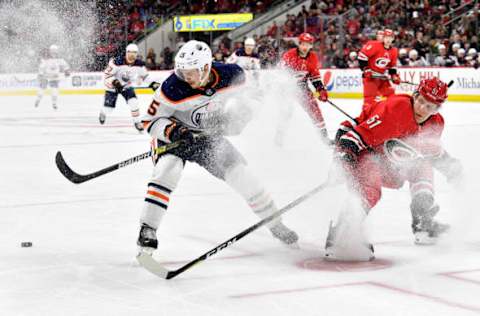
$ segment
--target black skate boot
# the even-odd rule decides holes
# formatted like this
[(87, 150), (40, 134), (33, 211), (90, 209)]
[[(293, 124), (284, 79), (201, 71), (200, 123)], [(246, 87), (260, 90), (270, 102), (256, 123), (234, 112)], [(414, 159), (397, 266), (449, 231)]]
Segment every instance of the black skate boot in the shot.
[(39, 106), (40, 102), (41, 101), (37, 99), (35, 102), (35, 103), (34, 107), (37, 108)]
[(136, 122), (135, 121), (134, 126), (137, 130), (138, 131), (141, 133), (144, 131), (144, 128), (142, 123), (140, 122)]
[(156, 235), (156, 230), (148, 225), (146, 224), (142, 224), (137, 242), (137, 244), (141, 249), (141, 251), (144, 251), (150, 253), (157, 249), (158, 245), (158, 241)]
[(424, 194), (420, 194), (414, 198), (411, 203), (412, 221), (412, 230), (415, 239), (414, 242), (418, 245), (431, 245), (436, 243), (440, 235), (448, 231), (451, 225), (440, 223), (434, 220), (435, 215), (439, 212), (439, 206), (434, 204), (433, 196)]
[(297, 233), (291, 230), (282, 223), (280, 222), (274, 226), (270, 228), (270, 230), (273, 236), (278, 239), (285, 244), (289, 246), (294, 246), (292, 247), (298, 248), (298, 244), (297, 246), (296, 244), (298, 240), (298, 236)]
[(102, 126), (105, 123), (106, 119), (106, 114), (102, 112), (100, 112), (99, 117), (99, 121)]

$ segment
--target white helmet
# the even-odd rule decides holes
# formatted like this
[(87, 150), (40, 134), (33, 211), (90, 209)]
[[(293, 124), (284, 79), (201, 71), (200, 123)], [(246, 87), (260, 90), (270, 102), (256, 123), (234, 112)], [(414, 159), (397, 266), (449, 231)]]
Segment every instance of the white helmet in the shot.
[(407, 55), (407, 49), (403, 48), (402, 47), (399, 51), (399, 55)]
[(49, 47), (49, 50), (50, 54), (57, 54), (59, 49), (59, 47), (57, 45), (53, 44)]
[(464, 56), (465, 54), (465, 49), (461, 48), (459, 50), (458, 48), (457, 55), (460, 56)]
[(439, 50), (446, 49), (446, 46), (443, 44), (439, 44), (438, 47)]
[(477, 52), (475, 48), (470, 48), (468, 51), (468, 55), (473, 56), (477, 54)]
[(458, 43), (455, 43), (452, 45), (452, 49), (458, 49), (462, 46)]
[[(200, 75), (201, 81), (207, 78), (210, 72), (212, 61), (213, 60), (212, 53), (210, 47), (206, 43), (199, 41), (194, 40), (190, 40), (182, 46), (178, 52), (175, 57), (175, 65), (174, 70), (177, 77), (183, 80), (183, 76), (180, 70), (184, 70), (197, 69), (200, 71)], [(208, 66), (208, 70), (204, 73), (204, 68), (206, 64)]]
[(139, 50), (137, 45), (132, 43), (128, 45), (127, 44), (126, 51), (127, 53), (130, 52), (138, 53)]
[(256, 43), (254, 39), (252, 38), (246, 38), (244, 42), (244, 46), (255, 46)]
[(414, 57), (412, 56), (418, 57), (418, 53), (415, 49), (411, 49), (413, 50), (410, 50), (409, 55), (410, 58)]
[(357, 57), (357, 53), (355, 51), (351, 51), (349, 54), (349, 57), (352, 58), (356, 58)]

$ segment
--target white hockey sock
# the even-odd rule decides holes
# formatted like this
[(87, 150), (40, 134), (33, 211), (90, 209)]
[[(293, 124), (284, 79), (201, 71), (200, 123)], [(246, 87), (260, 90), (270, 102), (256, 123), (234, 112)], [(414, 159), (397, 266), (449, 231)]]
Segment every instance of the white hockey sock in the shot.
[[(227, 171), (225, 177), (225, 181), (238, 193), (246, 200), (254, 213), (262, 219), (267, 217), (277, 211), (277, 207), (271, 197), (266, 191), (253, 174), (242, 164), (240, 164)], [(268, 227), (274, 227), (281, 219), (279, 218), (267, 224)]]
[(52, 104), (55, 106), (57, 104), (57, 100), (58, 98), (59, 92), (58, 88), (52, 88), (51, 90)]
[(136, 98), (130, 98), (127, 103), (129, 106), (131, 111), (131, 115), (134, 123), (140, 122), (140, 112), (138, 104), (138, 99)]
[(175, 156), (167, 154), (160, 158), (154, 168), (153, 175), (148, 185), (145, 201), (142, 213), (140, 217), (140, 225), (145, 223), (156, 230), (159, 226), (162, 219), (165, 214), (169, 204), (170, 194), (176, 187), (180, 178), (184, 166), (181, 159)]
[(43, 89), (38, 89), (37, 94), (37, 101), (40, 101), (43, 97), (45, 90)]

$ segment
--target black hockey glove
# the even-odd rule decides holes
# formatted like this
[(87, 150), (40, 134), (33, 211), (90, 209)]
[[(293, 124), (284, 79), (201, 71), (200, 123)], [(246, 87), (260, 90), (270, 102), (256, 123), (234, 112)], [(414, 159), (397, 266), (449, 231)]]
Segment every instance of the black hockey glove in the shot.
[(117, 93), (121, 93), (122, 92), (124, 87), (120, 82), (118, 79), (114, 79), (116, 80), (113, 80), (112, 84)]
[(154, 91), (155, 91), (162, 85), (158, 82), (151, 82), (149, 86), (149, 88), (150, 88)]
[(194, 143), (194, 135), (191, 130), (177, 122), (172, 122), (172, 123), (168, 125), (165, 129), (165, 135), (167, 139), (171, 142), (183, 141), (185, 145), (189, 145)]

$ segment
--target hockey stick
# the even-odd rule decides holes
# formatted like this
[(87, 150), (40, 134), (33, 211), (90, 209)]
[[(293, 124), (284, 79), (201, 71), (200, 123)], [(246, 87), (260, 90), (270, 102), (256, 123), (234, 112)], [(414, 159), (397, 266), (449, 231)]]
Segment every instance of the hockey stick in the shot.
[(155, 154), (160, 155), (165, 153), (172, 149), (176, 148), (181, 145), (184, 141), (180, 141), (173, 143), (164, 145), (157, 148), (153, 151), (149, 151), (135, 156), (123, 161), (102, 169), (89, 174), (83, 175), (77, 173), (71, 169), (64, 159), (62, 154), (59, 150), (56, 154), (55, 161), (58, 168), (61, 173), (70, 181), (76, 184), (82, 183), (98, 177), (116, 170), (130, 165), (139, 161), (150, 157)]
[[(373, 77), (371, 78), (375, 79), (379, 79), (393, 82), (393, 79), (385, 75), (375, 75), (375, 74), (371, 76)], [(418, 84), (408, 81), (402, 81), (401, 79), (400, 84), (405, 84), (417, 86)]]
[[(350, 115), (338, 106), (329, 100), (325, 101), (328, 103), (343, 114), (351, 120), (356, 124), (357, 123), (355, 119)], [(307, 84), (309, 89), (316, 99), (318, 101), (317, 97), (318, 99), (319, 94), (313, 86), (313, 84), (308, 84)], [(310, 82), (311, 83), (313, 81), (309, 80)], [(318, 102), (317, 103), (318, 105)]]
[(175, 270), (168, 270), (152, 257), (152, 255), (142, 251), (137, 256), (138, 262), (148, 271), (164, 279), (171, 279), (191, 268), (193, 266), (205, 260), (223, 250), (252, 232), (265, 225), (311, 197), (324, 189), (330, 185), (329, 181), (326, 181), (288, 204), (276, 212), (244, 230), (231, 238), (227, 240), (179, 268)]

